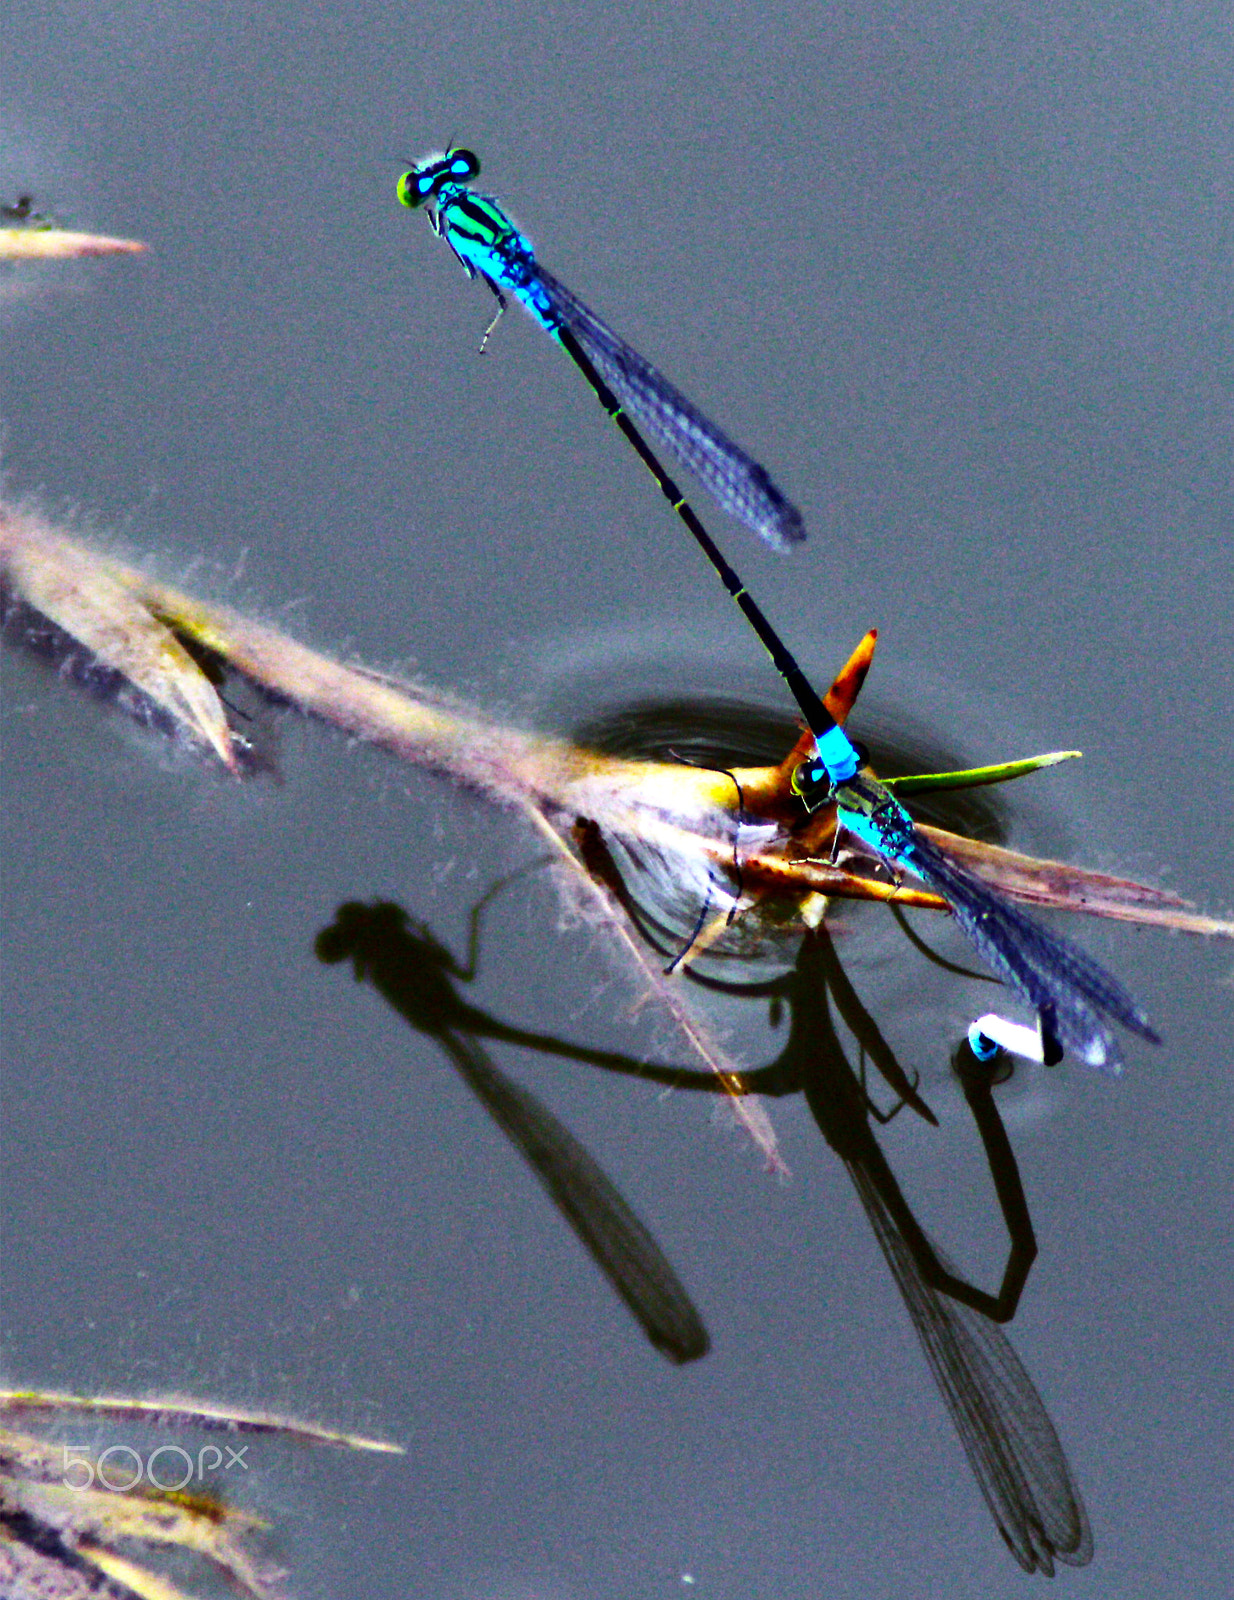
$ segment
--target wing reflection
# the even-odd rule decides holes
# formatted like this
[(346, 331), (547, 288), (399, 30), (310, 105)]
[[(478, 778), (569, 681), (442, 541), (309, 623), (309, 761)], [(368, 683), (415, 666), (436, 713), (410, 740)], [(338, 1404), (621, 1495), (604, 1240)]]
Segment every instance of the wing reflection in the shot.
[(370, 982), (413, 1028), (434, 1038), (482, 1104), (528, 1164), (559, 1211), (657, 1349), (678, 1364), (701, 1358), (710, 1347), (706, 1329), (688, 1294), (655, 1240), (589, 1152), (532, 1093), (509, 1079), (492, 1062), (477, 1040), (490, 1038), (600, 1066), (637, 1071), (639, 1064), (630, 1057), (566, 1045), (554, 1038), (510, 1027), (462, 999), (455, 986), (475, 976), (480, 906), (474, 911), (468, 964), (461, 965), (425, 924), (413, 922), (399, 905), (379, 902), (366, 906), (352, 901), (339, 908), (335, 921), (318, 936), (316, 949), (323, 962), (351, 961), (357, 979)]
[(960, 1279), (918, 1224), (873, 1132), (869, 1097), (843, 1051), (830, 1016), (828, 994), (845, 1008), (846, 1020), (862, 1040), (863, 1027), (847, 999), (847, 982), (828, 935), (821, 929), (805, 938), (795, 969), (782, 982), (783, 997), (793, 1013), (789, 1041), (774, 1068), (800, 1084), (823, 1135), (843, 1161), (892, 1272), (981, 1491), (1002, 1537), (1024, 1571), (1053, 1574), (1055, 1561), (1080, 1567), (1092, 1559), (1093, 1545), (1085, 1510), (1056, 1432), (1032, 1382), (994, 1318), (1005, 1319), (1006, 1300), (1016, 1300), (1037, 1249), (1013, 1156), (985, 1074), (972, 1073), (963, 1080), (1013, 1239), (1003, 1288), (994, 1300)]
[[(778, 978), (745, 986), (687, 975), (707, 987), (768, 999), (790, 1012), (789, 1038), (777, 1060), (740, 1078), (743, 1092), (775, 1096), (803, 1093), (821, 1132), (847, 1169), (891, 1270), (987, 1505), (1008, 1547), (1024, 1570), (1053, 1573), (1055, 1561), (1079, 1567), (1091, 1559), (1093, 1546), (1084, 1506), (1045, 1406), (999, 1325), (1012, 1316), (1037, 1248), (1013, 1153), (991, 1092), (991, 1076), (974, 1069), (962, 1081), (984, 1146), (1012, 1244), (998, 1293), (982, 1290), (961, 1277), (920, 1226), (879, 1144), (872, 1122), (885, 1121), (847, 1057), (832, 1018), (833, 1006), (898, 1099), (931, 1123), (935, 1119), (848, 981), (828, 935), (821, 929), (804, 937), (794, 969)], [(681, 1089), (707, 1093), (726, 1092), (714, 1074), (643, 1062), (508, 1025), (460, 997), (456, 984), (474, 977), (480, 906), (473, 915), (470, 957), (464, 966), (431, 932), (396, 905), (348, 903), (317, 939), (318, 954), (327, 962), (349, 961), (417, 1029), (434, 1038), (532, 1168), (576, 1233), (657, 1347), (677, 1362), (705, 1354), (708, 1337), (685, 1291), (649, 1234), (590, 1156), (538, 1100), (500, 1074), (476, 1041), (494, 1039)]]

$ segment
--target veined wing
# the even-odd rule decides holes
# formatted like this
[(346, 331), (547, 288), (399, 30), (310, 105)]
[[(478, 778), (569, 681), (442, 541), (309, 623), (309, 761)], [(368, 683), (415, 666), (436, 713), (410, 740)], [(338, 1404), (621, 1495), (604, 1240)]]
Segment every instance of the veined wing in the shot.
[(570, 331), (626, 409), (705, 486), (725, 512), (747, 525), (774, 547), (785, 549), (806, 537), (802, 516), (777, 487), (765, 468), (731, 440), (671, 383), (565, 286), (536, 263), (536, 273), (547, 294), (555, 316)]
[[(1013, 1348), (996, 1324), (983, 1314), (934, 1290), (926, 1281), (870, 1176), (858, 1163), (845, 1162), (897, 1284), (984, 1499), (1006, 1544), (1024, 1571), (1053, 1574), (1055, 1561), (1078, 1567), (1092, 1560), (1093, 1544), (1085, 1509), (1059, 1440), (1042, 1401)], [(948, 1272), (954, 1266), (937, 1252)]]
[(1102, 1018), (1108, 1017), (1152, 1043), (1161, 1043), (1142, 1008), (1118, 981), (1078, 946), (1044, 926), (942, 853), (931, 841), (916, 833), (902, 863), (948, 900), (957, 921), (983, 958), (1036, 1010), (1043, 1014), (1064, 1047), (1087, 1062), (1116, 1074), (1121, 1068), (1116, 1041)]

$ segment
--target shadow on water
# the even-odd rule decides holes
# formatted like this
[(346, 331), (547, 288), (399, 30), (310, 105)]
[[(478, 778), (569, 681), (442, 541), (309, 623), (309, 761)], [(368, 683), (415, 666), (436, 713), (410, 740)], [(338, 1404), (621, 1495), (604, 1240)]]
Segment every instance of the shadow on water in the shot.
[(1002, 1286), (995, 1297), (965, 1282), (925, 1234), (903, 1194), (876, 1137), (872, 1122), (888, 1118), (876, 1111), (861, 1079), (846, 1057), (832, 1019), (832, 1003), (861, 1044), (866, 1057), (893, 1086), (904, 1074), (848, 982), (829, 935), (821, 928), (804, 937), (795, 967), (780, 980), (757, 987), (790, 1012), (790, 1036), (778, 1060), (748, 1078), (750, 1087), (764, 1093), (803, 1093), (823, 1137), (844, 1163), (891, 1270), (986, 1503), (1009, 1549), (1024, 1570), (1052, 1574), (1055, 1560), (1078, 1567), (1092, 1560), (1093, 1546), (1086, 1514), (1059, 1440), (1039, 1395), (997, 1322), (1011, 1319), (1036, 1252), (1036, 1242), (1015, 1159), (992, 1093), (992, 1076), (962, 1045), (955, 1058), (957, 1072), (982, 1140), (1011, 1241)]
[(511, 1027), (461, 998), (455, 985), (475, 978), (482, 902), (472, 912), (468, 960), (462, 965), (425, 924), (412, 921), (401, 907), (390, 903), (345, 903), (315, 943), (318, 956), (328, 964), (350, 960), (357, 980), (368, 981), (413, 1028), (435, 1039), (457, 1071), (532, 1170), (552, 1201), (654, 1345), (676, 1364), (698, 1359), (709, 1350), (709, 1338), (699, 1313), (651, 1234), (589, 1152), (531, 1092), (513, 1082), (494, 1065), (479, 1040), (491, 1039), (609, 1069), (638, 1070), (638, 1063), (626, 1056), (568, 1045), (552, 1037)]
[[(743, 1091), (777, 1097), (802, 1093), (825, 1140), (844, 1163), (887, 1260), (991, 1515), (1014, 1557), (1026, 1571), (1054, 1572), (1054, 1562), (1084, 1566), (1094, 1551), (1087, 1518), (1057, 1434), (1027, 1373), (997, 1323), (1012, 1317), (1037, 1248), (1013, 1152), (992, 1094), (993, 1076), (961, 1048), (955, 1063), (982, 1140), (1011, 1241), (1002, 1283), (995, 1295), (967, 1283), (921, 1228), (878, 1142), (874, 1127), (906, 1106), (935, 1121), (848, 981), (828, 934), (821, 929), (804, 936), (794, 967), (777, 978), (744, 986), (689, 976), (708, 987), (768, 1000), (774, 1015), (787, 1008), (791, 1022), (786, 1045), (774, 1062), (741, 1076)], [(655, 1346), (676, 1363), (704, 1356), (709, 1342), (701, 1318), (654, 1239), (592, 1157), (537, 1098), (513, 1082), (492, 1063), (479, 1041), (493, 1040), (683, 1090), (724, 1092), (715, 1075), (597, 1050), (507, 1024), (461, 997), (458, 987), (476, 975), (481, 916), (500, 883), (473, 909), (467, 961), (461, 963), (430, 929), (392, 902), (345, 903), (315, 941), (324, 963), (351, 962), (356, 978), (371, 983), (414, 1029), (434, 1039), (537, 1176), (547, 1193)], [(898, 1099), (891, 1113), (879, 1112), (846, 1055), (833, 1021), (832, 1006)]]

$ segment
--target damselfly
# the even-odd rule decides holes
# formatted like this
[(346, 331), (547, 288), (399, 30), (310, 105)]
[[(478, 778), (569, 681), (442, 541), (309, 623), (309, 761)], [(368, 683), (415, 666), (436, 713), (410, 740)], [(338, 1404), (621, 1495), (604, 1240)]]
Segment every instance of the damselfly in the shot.
[(1107, 1018), (1153, 1042), (1160, 1042), (1142, 1009), (1117, 981), (1077, 947), (1044, 927), (926, 840), (888, 788), (864, 769), (861, 757), (637, 428), (633, 416), (697, 477), (725, 510), (781, 550), (804, 538), (803, 520), (769, 475), (537, 260), (530, 242), (495, 199), (469, 188), (481, 169), (474, 152), (456, 147), (429, 156), (398, 178), (398, 199), (413, 210), (425, 206), (435, 232), (446, 241), (470, 277), (482, 277), (503, 310), (512, 294), (574, 362), (699, 546), (772, 658), (815, 740), (816, 756), (799, 766), (792, 785), (808, 810), (833, 801), (838, 825), (860, 839), (893, 869), (912, 872), (948, 901), (957, 922), (982, 956), (1038, 1014), (1047, 1060), (1068, 1049), (1090, 1063), (1116, 1072), (1121, 1064)]

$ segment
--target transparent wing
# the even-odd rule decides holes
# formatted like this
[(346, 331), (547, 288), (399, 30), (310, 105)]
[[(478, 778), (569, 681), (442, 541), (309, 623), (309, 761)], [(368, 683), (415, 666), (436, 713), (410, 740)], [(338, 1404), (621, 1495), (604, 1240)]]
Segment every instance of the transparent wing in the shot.
[[(891, 1269), (982, 1494), (1005, 1542), (1024, 1571), (1053, 1574), (1055, 1560), (1077, 1568), (1092, 1560), (1093, 1544), (1085, 1509), (1057, 1435), (1041, 1399), (1008, 1340), (990, 1318), (934, 1290), (925, 1279), (869, 1174), (859, 1164), (845, 1162)], [(936, 1253), (948, 1271), (956, 1270), (940, 1251)]]
[(915, 832), (912, 845), (903, 858), (904, 864), (949, 901), (957, 921), (980, 954), (1036, 1011), (1044, 1012), (1063, 1046), (1090, 1064), (1118, 1072), (1121, 1066), (1115, 1041), (1102, 1017), (1108, 1017), (1151, 1042), (1160, 1043), (1143, 1010), (1114, 977), (1076, 945), (1041, 924), (942, 853), (932, 842)]
[(725, 512), (747, 525), (773, 546), (784, 549), (806, 537), (802, 516), (775, 485), (766, 469), (731, 440), (657, 370), (623, 340), (565, 286), (537, 264), (535, 268), (556, 317), (569, 330), (631, 416), (680, 461), (714, 497)]

